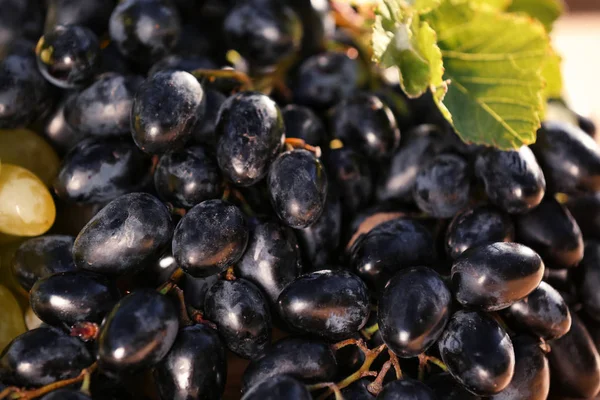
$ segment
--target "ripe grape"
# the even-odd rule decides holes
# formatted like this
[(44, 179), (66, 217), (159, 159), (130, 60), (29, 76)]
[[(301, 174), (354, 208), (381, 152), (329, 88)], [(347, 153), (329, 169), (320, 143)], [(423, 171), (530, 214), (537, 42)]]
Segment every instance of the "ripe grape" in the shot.
[(584, 311), (592, 318), (596, 320), (600, 320), (600, 293), (597, 291), (600, 284), (600, 243), (595, 241), (588, 241), (585, 245), (584, 256), (575, 273), (577, 288), (577, 292)]
[(596, 192), (575, 197), (570, 197), (565, 205), (577, 223), (585, 239), (591, 239), (600, 240), (600, 194)]
[(281, 399), (294, 400), (311, 400), (312, 397), (305, 385), (296, 379), (286, 375), (278, 375), (270, 379), (262, 381), (251, 388), (246, 392), (242, 398), (242, 400), (277, 400)]
[(310, 108), (292, 104), (285, 107), (281, 110), (285, 125), (286, 137), (291, 138), (296, 138), (304, 140), (308, 144), (314, 146), (319, 146), (324, 147), (328, 137), (323, 123), (320, 119)]
[(409, 378), (398, 380), (386, 384), (377, 397), (377, 399), (384, 400), (399, 400), (403, 399), (420, 400), (436, 400), (436, 397), (433, 391), (423, 383)]
[(88, 27), (98, 34), (104, 33), (108, 26), (108, 21), (111, 13), (116, 3), (114, 0), (94, 1), (96, 0), (50, 0), (48, 3), (48, 11), (46, 15), (45, 29), (50, 30), (59, 25), (80, 25)]
[(352, 215), (369, 204), (372, 196), (372, 174), (367, 159), (357, 152), (348, 147), (344, 147), (337, 149), (330, 149), (327, 156), (326, 163), (326, 169), (332, 182), (333, 180), (332, 190), (339, 192), (344, 211), (348, 214)]
[(65, 389), (58, 389), (48, 394), (41, 398), (41, 400), (91, 400), (91, 398), (82, 392), (77, 390)]

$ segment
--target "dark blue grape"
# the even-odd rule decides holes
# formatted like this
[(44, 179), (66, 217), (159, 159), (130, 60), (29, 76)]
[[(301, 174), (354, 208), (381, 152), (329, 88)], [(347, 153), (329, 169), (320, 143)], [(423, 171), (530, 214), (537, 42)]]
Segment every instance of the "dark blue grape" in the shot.
[(344, 399), (361, 400), (374, 400), (376, 396), (369, 392), (367, 387), (372, 382), (367, 378), (362, 378), (346, 387), (341, 390), (341, 393)]
[(590, 118), (581, 115), (577, 115), (577, 120), (579, 128), (582, 130), (590, 136), (595, 139), (596, 137), (597, 130), (595, 122)]
[(76, 265), (80, 268), (104, 274), (122, 274), (144, 268), (147, 263), (154, 258), (158, 258), (171, 239), (173, 230), (172, 221), (169, 213), (165, 206), (157, 199), (149, 194), (141, 193), (132, 193), (120, 197), (112, 201), (94, 216), (81, 231), (77, 237), (73, 246), (73, 256)]
[(195, 277), (204, 277), (212, 275), (224, 270), (238, 261), (244, 253), (248, 240), (249, 232), (244, 216), (240, 210), (235, 206), (220, 200), (207, 200), (190, 209), (177, 226), (174, 233), (172, 242), (173, 254), (179, 266), (186, 272)]
[(600, 242), (594, 241), (587, 241), (585, 245), (584, 256), (578, 267), (574, 272), (576, 276), (577, 292), (585, 313), (595, 320), (600, 321), (600, 293), (598, 289), (600, 284)]
[(47, 385), (56, 381), (77, 377), (83, 369), (92, 364), (92, 358), (85, 346), (79, 339), (71, 336), (55, 328), (45, 326), (23, 333), (7, 345), (0, 356), (0, 380), (20, 386), (40, 386)]
[(137, 370), (154, 365), (163, 359), (175, 341), (179, 327), (179, 316), (176, 308), (171, 299), (153, 290), (146, 289), (134, 292), (123, 298), (107, 316), (100, 328), (97, 344), (97, 358), (101, 368), (114, 373)]
[(212, 89), (205, 90), (205, 109), (204, 116), (198, 120), (196, 125), (192, 134), (192, 140), (196, 143), (204, 145), (212, 149), (216, 148), (218, 140), (216, 129), (218, 115), (220, 108), (227, 98), (221, 93)]
[(139, 76), (131, 75), (126, 76), (112, 73), (108, 73), (99, 77), (95, 82), (72, 98), (64, 109), (64, 116), (69, 124), (75, 131), (84, 133), (89, 135), (100, 136), (127, 135), (130, 131), (130, 124), (131, 110), (135, 94), (144, 80)]
[(427, 380), (427, 384), (433, 391), (439, 400), (480, 400), (481, 398), (465, 389), (463, 385), (456, 380), (450, 373), (445, 372), (443, 373), (437, 374)]
[(197, 80), (188, 72), (167, 70), (159, 72), (146, 80), (137, 91), (131, 111), (131, 129), (134, 141), (140, 149), (148, 153), (162, 153), (182, 147), (190, 138), (197, 120), (202, 118), (204, 106), (204, 92)]
[(232, 281), (221, 280), (212, 285), (206, 293), (204, 310), (207, 318), (216, 323), (219, 334), (229, 349), (243, 358), (253, 359), (261, 356), (265, 349), (271, 342), (272, 327), (271, 316), (267, 299), (255, 285), (247, 280), (238, 278)]
[(311, 400), (312, 396), (305, 385), (296, 379), (286, 375), (279, 375), (267, 380), (262, 381), (249, 389), (243, 396), (241, 400), (279, 400), (283, 399), (290, 400)]
[(46, 16), (45, 27), (46, 31), (54, 29), (57, 25), (79, 25), (84, 26), (92, 30), (99, 35), (104, 34), (108, 27), (108, 20), (116, 2), (115, 0), (104, 0), (100, 1), (94, 0), (48, 0), (48, 10)]
[(327, 155), (326, 162), (327, 172), (332, 179), (336, 184), (344, 210), (347, 214), (352, 215), (363, 208), (368, 205), (371, 199), (373, 190), (372, 181), (372, 174), (367, 160), (358, 152), (346, 146), (339, 148), (330, 150)]
[(443, 154), (436, 157), (421, 168), (415, 180), (415, 185), (413, 189), (413, 196), (416, 203), (421, 210), (436, 218), (447, 218), (451, 217), (468, 205), (470, 194), (470, 175), (467, 162), (460, 157), (452, 154)]
[(75, 238), (73, 236), (61, 235), (47, 235), (34, 238), (28, 239), (20, 245), (15, 254), (12, 263), (12, 270), (22, 287), (27, 291), (40, 279), (45, 278), (56, 273), (72, 271), (76, 269), (73, 259), (72, 252), (71, 252)]
[(417, 356), (425, 351), (438, 340), (449, 318), (452, 295), (439, 275), (431, 269), (424, 267), (416, 267), (399, 271), (387, 284), (378, 303), (378, 324), (382, 338), (389, 348), (398, 356), (407, 358)]
[(596, 192), (575, 197), (569, 197), (566, 205), (569, 211), (576, 221), (585, 239), (591, 239), (600, 240), (600, 193)]
[(219, 281), (219, 275), (217, 274), (202, 278), (196, 278), (185, 273), (181, 286), (184, 292), (185, 300), (186, 304), (198, 310), (204, 310), (204, 306), (206, 294), (212, 285)]
[(50, 143), (60, 156), (63, 156), (86, 136), (82, 133), (72, 128), (67, 122), (65, 118), (65, 109), (70, 102), (70, 98), (76, 94), (72, 94), (61, 101), (56, 107), (48, 116), (44, 122), (43, 135)]
[(177, 207), (190, 208), (204, 201), (221, 197), (223, 191), (222, 180), (216, 160), (201, 146), (189, 146), (184, 149), (169, 152), (161, 156), (154, 175), (154, 181), (155, 187), (161, 199)]
[(515, 365), (515, 356), (512, 343), (508, 335), (493, 318), (481, 312), (469, 311), (458, 311), (451, 318), (438, 343), (439, 350), (443, 360), (452, 376), (464, 385), (469, 391), (482, 396), (489, 396), (500, 392), (509, 385), (513, 377)]
[(41, 398), (41, 400), (91, 400), (91, 397), (88, 396), (81, 391), (77, 390), (69, 389), (60, 389), (53, 391)]
[(421, 382), (408, 378), (404, 378), (400, 380), (393, 381), (385, 385), (383, 389), (376, 398), (379, 400), (438, 400), (431, 388)]
[(524, 298), (537, 288), (543, 277), (545, 266), (539, 255), (526, 246), (515, 243), (498, 242), (491, 244), (472, 248), (464, 252), (455, 261), (452, 266), (452, 284), (456, 298), (463, 306), (477, 308), (487, 311), (494, 311), (509, 307), (512, 304)]
[(268, 187), (271, 203), (275, 212), (281, 221), (288, 226), (298, 229), (308, 227), (317, 221), (323, 211), (326, 199), (328, 183), (327, 176), (320, 160), (307, 150), (292, 150), (280, 154), (270, 167), (268, 178)]
[(148, 72), (148, 76), (150, 77), (161, 71), (168, 70), (175, 70), (191, 72), (197, 69), (218, 69), (217, 64), (209, 58), (195, 55), (182, 56), (173, 54), (165, 57), (155, 63)]
[(285, 125), (286, 137), (291, 138), (296, 138), (304, 140), (308, 145), (325, 147), (327, 140), (327, 134), (321, 120), (310, 108), (298, 105), (291, 104), (282, 109), (282, 113)]
[(78, 143), (64, 158), (53, 186), (56, 193), (59, 197), (71, 203), (86, 204), (99, 204), (108, 202), (124, 194), (142, 190), (152, 181), (152, 160), (132, 143), (124, 139), (113, 138), (109, 139), (97, 138), (88, 138)]
[(236, 184), (243, 186), (250, 186), (256, 183), (266, 175), (269, 166), (278, 153), (285, 139), (283, 120), (281, 112), (275, 102), (268, 97), (258, 92), (242, 92), (228, 98), (221, 106), (217, 120), (216, 132), (219, 139), (217, 149), (218, 163), (224, 175)]
[(344, 270), (323, 270), (301, 276), (285, 288), (278, 298), (278, 308), (281, 318), (294, 329), (301, 332), (321, 336), (333, 340), (341, 340), (360, 330), (366, 324), (369, 314), (369, 296), (366, 286), (356, 275)]
[(163, 400), (186, 400), (192, 398), (199, 398), (207, 400), (220, 400), (225, 386), (225, 380), (227, 373), (227, 362), (225, 350), (216, 332), (207, 325), (196, 325), (183, 328), (179, 333), (170, 351), (156, 367), (154, 371), (154, 375), (160, 395)]

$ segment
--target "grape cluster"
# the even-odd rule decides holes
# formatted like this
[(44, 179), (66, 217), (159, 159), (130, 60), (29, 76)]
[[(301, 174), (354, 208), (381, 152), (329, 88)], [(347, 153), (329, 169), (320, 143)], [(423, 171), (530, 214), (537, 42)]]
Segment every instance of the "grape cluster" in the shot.
[(509, 151), (463, 143), (442, 117), (430, 94), (414, 100), (404, 95), (398, 82), (372, 64), (354, 8), (322, 0), (57, 0), (0, 0), (0, 399), (62, 400), (203, 399), (285, 400), (335, 399), (358, 400), (538, 400), (595, 397), (600, 391), (600, 151), (594, 139), (595, 125), (583, 117), (545, 120), (532, 145)]

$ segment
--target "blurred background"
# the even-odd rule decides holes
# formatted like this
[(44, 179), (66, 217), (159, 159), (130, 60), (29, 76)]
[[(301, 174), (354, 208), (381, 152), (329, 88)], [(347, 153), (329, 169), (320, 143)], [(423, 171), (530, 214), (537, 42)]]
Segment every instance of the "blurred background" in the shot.
[(600, 0), (566, 0), (568, 11), (556, 22), (552, 36), (556, 47), (563, 57), (564, 95), (569, 105), (580, 114), (591, 117), (600, 124), (600, 81), (599, 77), (600, 69)]

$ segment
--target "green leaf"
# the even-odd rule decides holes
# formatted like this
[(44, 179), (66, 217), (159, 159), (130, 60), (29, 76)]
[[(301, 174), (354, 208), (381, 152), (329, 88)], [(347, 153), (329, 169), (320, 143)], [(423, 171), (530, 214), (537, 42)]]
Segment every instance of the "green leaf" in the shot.
[(461, 4), (451, 0), (446, 0), (440, 7), (425, 17), (438, 34), (438, 44), (442, 51), (445, 72), (443, 77), (451, 81), (443, 103), (452, 116), (454, 126), (463, 141), (495, 146), (504, 149), (516, 148), (524, 144), (534, 143), (543, 107), (542, 97), (544, 85), (540, 72), (549, 54), (549, 39), (542, 25), (531, 20), (514, 14), (504, 14), (485, 9), (471, 7), (467, 2)]
[(472, 4), (480, 6), (484, 6), (489, 7), (492, 9), (499, 10), (505, 10), (510, 5), (512, 0), (470, 0)]
[(561, 70), (561, 65), (562, 59), (560, 55), (555, 52), (555, 50), (551, 49), (550, 53), (545, 63), (541, 72), (543, 78), (546, 83), (544, 94), (546, 99), (554, 99), (562, 97), (562, 88), (563, 84)]
[(408, 4), (415, 11), (419, 13), (423, 13), (428, 12), (436, 8), (441, 4), (441, 0), (404, 0), (404, 3)]
[(507, 11), (517, 13), (524, 13), (540, 21), (545, 27), (548, 32), (552, 31), (552, 26), (555, 20), (564, 12), (565, 8), (564, 4), (562, 0), (512, 0), (512, 4), (508, 7)]

